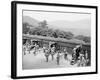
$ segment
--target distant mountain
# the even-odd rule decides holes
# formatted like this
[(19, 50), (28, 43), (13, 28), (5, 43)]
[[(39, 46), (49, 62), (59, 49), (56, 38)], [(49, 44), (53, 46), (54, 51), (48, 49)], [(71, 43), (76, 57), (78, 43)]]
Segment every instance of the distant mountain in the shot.
[[(66, 31), (70, 31), (76, 35), (80, 35), (81, 33), (81, 35), (90, 36), (91, 32), (90, 34), (91, 30), (90, 32), (91, 28), (91, 21), (88, 19), (82, 19), (84, 20), (74, 21), (66, 21), (60, 20), (51, 22), (47, 22), (51, 25), (54, 25), (49, 27), (51, 27), (56, 29), (58, 29)], [(54, 27), (54, 26), (55, 26), (56, 27)]]
[[(59, 29), (65, 31), (69, 32), (67, 31), (69, 31), (76, 35), (79, 35), (90, 36), (91, 32), (90, 29), (91, 31), (91, 21), (88, 19), (82, 19), (84, 20), (74, 21), (70, 21), (60, 20), (49, 22), (47, 22), (49, 28), (54, 29)], [(32, 27), (37, 27), (38, 26), (40, 21), (37, 20), (31, 17), (27, 16), (23, 16), (23, 23), (29, 23), (27, 24), (34, 26)]]
[(23, 23), (28, 23), (30, 25), (35, 26), (35, 27), (39, 25), (38, 23), (40, 22), (35, 19), (28, 16), (23, 16)]

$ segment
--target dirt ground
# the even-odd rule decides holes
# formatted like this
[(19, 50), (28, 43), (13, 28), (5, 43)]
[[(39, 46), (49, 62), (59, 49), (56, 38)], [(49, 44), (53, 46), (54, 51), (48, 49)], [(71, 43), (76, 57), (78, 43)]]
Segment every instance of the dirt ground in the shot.
[(53, 61), (50, 54), (49, 59), (49, 60), (50, 61), (46, 62), (46, 58), (43, 52), (43, 51), (36, 52), (38, 53), (36, 54), (35, 56), (31, 50), (30, 55), (28, 52), (25, 56), (23, 53), (22, 64), (22, 66), (23, 70), (32, 69), (37, 69), (50, 68), (54, 68), (67, 67), (77, 67), (77, 64), (73, 65), (70, 64), (71, 58), (72, 58), (70, 54), (69, 53), (68, 58), (69, 59), (65, 60), (63, 54), (60, 58), (59, 65), (57, 65), (57, 57), (56, 59), (57, 55), (55, 53), (54, 58), (54, 59)]

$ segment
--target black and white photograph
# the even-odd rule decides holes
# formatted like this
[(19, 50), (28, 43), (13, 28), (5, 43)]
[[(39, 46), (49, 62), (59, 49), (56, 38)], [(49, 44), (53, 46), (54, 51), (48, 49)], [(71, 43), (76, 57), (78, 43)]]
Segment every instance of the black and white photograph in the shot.
[(22, 24), (23, 30), (22, 40), (23, 38), (23, 46), (22, 53), (23, 51), (22, 66), (23, 70), (32, 69), (52, 68), (58, 68), (67, 67), (65, 68), (72, 67), (86, 67), (91, 66), (91, 43), (91, 14), (87, 13), (81, 13), (63, 12), (44, 11), (35, 11), (23, 10), (23, 16), (22, 14), (23, 20)]
[(97, 72), (97, 8), (96, 6), (76, 5), (58, 4), (46, 3), (22, 2), (18, 2), (14, 1), (16, 2), (12, 2), (12, 72), (12, 78), (28, 78), (56, 76), (78, 75), (85, 74), (96, 74)]

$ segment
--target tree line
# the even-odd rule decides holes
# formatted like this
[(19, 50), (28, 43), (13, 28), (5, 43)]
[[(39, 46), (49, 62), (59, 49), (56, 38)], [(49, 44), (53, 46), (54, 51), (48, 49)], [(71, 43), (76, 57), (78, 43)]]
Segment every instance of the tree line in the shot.
[[(27, 23), (23, 23), (23, 34), (37, 35), (44, 36), (52, 37), (57, 38), (61, 38), (70, 39), (75, 38), (81, 40), (82, 40), (87, 43), (90, 43), (90, 37), (85, 36), (81, 35), (75, 36), (74, 35), (72, 32), (68, 32), (57, 29), (53, 29), (49, 28), (46, 20), (43, 21), (38, 23), (40, 24), (36, 27), (37, 26), (33, 26)], [(32, 26), (32, 27), (31, 28), (31, 26)]]

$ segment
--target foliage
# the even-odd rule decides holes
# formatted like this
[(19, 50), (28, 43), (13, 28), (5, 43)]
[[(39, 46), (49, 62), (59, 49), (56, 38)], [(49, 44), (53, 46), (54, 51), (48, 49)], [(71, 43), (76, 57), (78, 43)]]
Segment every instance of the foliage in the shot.
[[(81, 35), (79, 35), (75, 37), (74, 38), (74, 34), (70, 32), (62, 31), (58, 29), (55, 30), (53, 29), (48, 28), (48, 25), (46, 20), (45, 20), (41, 22), (40, 22), (38, 27), (32, 26), (30, 25), (27, 23), (23, 23), (23, 33), (26, 34), (28, 33), (32, 35), (36, 35), (47, 36), (57, 38), (61, 38), (70, 39), (75, 38), (81, 40), (82, 40), (87, 43), (90, 43), (90, 37), (85, 36)], [(31, 30), (30, 27), (30, 26), (31, 26)]]
[(23, 23), (23, 33), (26, 34), (28, 33), (32, 35), (38, 35), (47, 36), (57, 38), (59, 38), (57, 37), (62, 38), (70, 39), (74, 36), (73, 35), (71, 32), (67, 32), (63, 31), (57, 29), (55, 30), (48, 28), (48, 25), (46, 20), (45, 20), (41, 22), (40, 22), (38, 27), (34, 27), (30, 29), (28, 26), (31, 26), (27, 23)]
[(82, 40), (87, 43), (90, 43), (91, 42), (91, 38), (87, 36), (79, 35), (74, 38), (81, 40)]
[(23, 23), (23, 33), (26, 34), (29, 32), (30, 28), (28, 26), (30, 25), (27, 23)]
[(39, 22), (39, 27), (45, 28), (49, 28), (47, 26), (47, 21), (45, 20), (41, 22)]

